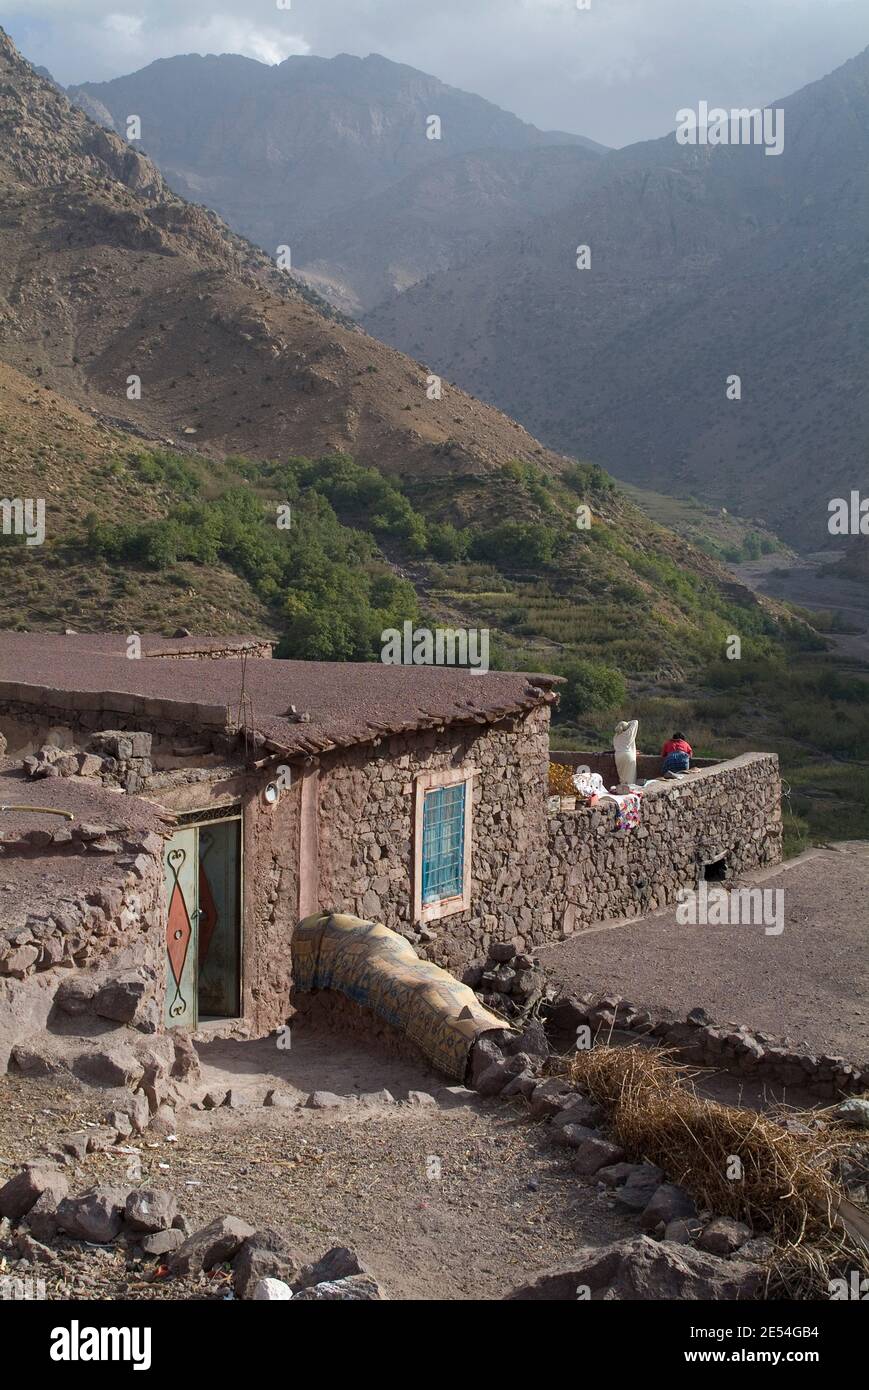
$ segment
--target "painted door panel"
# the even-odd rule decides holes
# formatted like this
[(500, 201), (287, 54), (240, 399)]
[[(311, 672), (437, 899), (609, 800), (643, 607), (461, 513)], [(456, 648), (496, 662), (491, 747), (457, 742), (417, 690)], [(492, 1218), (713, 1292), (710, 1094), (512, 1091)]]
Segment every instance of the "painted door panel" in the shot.
[(197, 1022), (197, 989), (198, 949), (197, 925), (199, 904), (196, 838), (198, 833), (193, 826), (175, 832), (166, 843), (164, 850), (164, 867), (168, 907), (166, 936), (167, 958), (167, 977), (165, 1003), (165, 1022), (168, 1027), (182, 1026), (195, 1029)]

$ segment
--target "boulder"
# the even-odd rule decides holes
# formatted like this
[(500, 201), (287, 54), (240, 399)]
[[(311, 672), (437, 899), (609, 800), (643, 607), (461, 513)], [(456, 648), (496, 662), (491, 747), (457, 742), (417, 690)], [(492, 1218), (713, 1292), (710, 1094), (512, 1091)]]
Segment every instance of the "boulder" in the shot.
[(173, 1275), (186, 1276), (208, 1270), (217, 1264), (233, 1259), (246, 1239), (254, 1234), (254, 1227), (234, 1216), (223, 1216), (216, 1219), (187, 1238), (171, 1256), (168, 1263), (170, 1271)]
[(347, 1103), (346, 1098), (339, 1096), (334, 1093), (326, 1091), (316, 1091), (309, 1096), (307, 1103), (308, 1108), (320, 1110), (333, 1109), (342, 1107)]
[(663, 1183), (656, 1190), (643, 1210), (640, 1217), (641, 1225), (647, 1230), (653, 1230), (663, 1223), (664, 1227), (672, 1221), (696, 1217), (697, 1211), (693, 1199), (681, 1186), (670, 1183)]
[(306, 1288), (294, 1295), (294, 1300), (317, 1301), (379, 1301), (385, 1297), (376, 1280), (370, 1274), (358, 1274), (337, 1280), (323, 1282)]
[(52, 1190), (45, 1190), (40, 1196), (23, 1219), (30, 1230), (35, 1239), (43, 1243), (52, 1241), (56, 1236), (58, 1228), (58, 1206), (64, 1196), (56, 1196)]
[(281, 1234), (275, 1230), (267, 1228), (256, 1232), (244, 1241), (233, 1262), (233, 1286), (236, 1297), (243, 1300), (255, 1298), (255, 1291), (261, 1280), (274, 1279), (290, 1284), (301, 1274), (302, 1260)]
[(264, 1278), (259, 1280), (251, 1296), (254, 1301), (284, 1301), (293, 1299), (292, 1289), (284, 1282), (275, 1278)]
[(135, 1087), (144, 1075), (144, 1067), (130, 1047), (121, 1043), (80, 1053), (74, 1062), (73, 1071), (78, 1078), (91, 1084), (118, 1087)]
[(502, 1060), (503, 1053), (500, 1047), (490, 1038), (485, 1034), (480, 1036), (470, 1049), (467, 1074), (468, 1085), (473, 1089), (477, 1089), (478, 1080), (487, 1069), (495, 1063)]
[(140, 1243), (144, 1253), (151, 1256), (160, 1257), (170, 1254), (179, 1248), (185, 1239), (184, 1233), (179, 1229), (171, 1228), (144, 1235)]
[(158, 1189), (140, 1189), (129, 1192), (125, 1205), (125, 1220), (128, 1227), (134, 1232), (153, 1233), (170, 1228), (177, 1213), (177, 1200), (174, 1194), (166, 1190)]
[(60, 1169), (44, 1164), (32, 1163), (26, 1165), (0, 1188), (0, 1217), (6, 1217), (14, 1224), (29, 1212), (45, 1193), (55, 1204), (67, 1196), (69, 1189), (68, 1180)]
[(447, 1086), (439, 1089), (436, 1093), (435, 1098), (440, 1105), (445, 1108), (456, 1108), (468, 1105), (476, 1100), (476, 1092), (464, 1086)]
[(148, 1000), (152, 988), (151, 983), (140, 970), (120, 975), (110, 980), (97, 990), (93, 997), (93, 1010), (100, 1017), (124, 1024), (134, 1024)]
[[(600, 1169), (621, 1160), (624, 1156), (623, 1150), (610, 1141), (587, 1130), (578, 1141), (571, 1139), (571, 1145), (575, 1150), (573, 1166), (576, 1172), (585, 1176), (593, 1175)], [(579, 1130), (584, 1127), (567, 1125), (566, 1130)]]
[(542, 1119), (555, 1115), (564, 1109), (576, 1099), (576, 1093), (570, 1082), (566, 1078), (552, 1077), (541, 1082), (532, 1093), (530, 1101), (531, 1117), (537, 1119)]
[(356, 1275), (369, 1273), (359, 1260), (355, 1252), (346, 1247), (337, 1246), (332, 1248), (317, 1262), (304, 1266), (293, 1284), (294, 1290), (302, 1290), (324, 1282), (332, 1282)]
[(663, 1174), (656, 1166), (643, 1164), (636, 1167), (636, 1171), (628, 1177), (626, 1181), (614, 1190), (613, 1199), (617, 1206), (625, 1210), (640, 1213), (647, 1206), (661, 1182)]
[(551, 1123), (553, 1130), (569, 1124), (595, 1128), (603, 1117), (603, 1109), (583, 1096), (576, 1096), (574, 1100), (552, 1118)]
[(729, 1256), (741, 1248), (751, 1237), (751, 1229), (743, 1223), (727, 1217), (719, 1217), (714, 1219), (705, 1226), (697, 1242), (698, 1248), (714, 1255)]
[(578, 1297), (587, 1296), (593, 1301), (696, 1301), (749, 1300), (755, 1298), (762, 1282), (758, 1267), (738, 1260), (723, 1261), (695, 1248), (641, 1236), (604, 1246), (581, 1248), (570, 1261), (542, 1273), (509, 1295), (509, 1301), (540, 1301), (567, 1300), (575, 1303)]
[(76, 1198), (65, 1198), (59, 1204), (57, 1210), (57, 1228), (72, 1237), (94, 1243), (110, 1243), (120, 1234), (126, 1197), (122, 1190), (109, 1187), (98, 1187)]

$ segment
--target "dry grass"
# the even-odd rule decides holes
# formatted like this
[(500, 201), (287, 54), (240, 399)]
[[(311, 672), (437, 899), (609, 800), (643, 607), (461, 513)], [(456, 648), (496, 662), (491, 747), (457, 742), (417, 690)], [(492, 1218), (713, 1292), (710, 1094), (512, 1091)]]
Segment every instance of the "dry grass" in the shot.
[[(691, 1070), (674, 1062), (669, 1052), (641, 1047), (602, 1047), (576, 1053), (569, 1063), (570, 1074), (586, 1094), (607, 1108), (610, 1132), (629, 1155), (659, 1165), (672, 1181), (685, 1186), (700, 1207), (746, 1222), (756, 1233), (768, 1234), (776, 1245), (776, 1257), (769, 1271), (767, 1295), (793, 1298), (828, 1297), (828, 1279), (854, 1269), (869, 1275), (869, 1250), (836, 1219), (846, 1194), (834, 1175), (837, 1157), (855, 1144), (855, 1133), (835, 1126), (792, 1133), (772, 1115), (735, 1108), (698, 1096), (688, 1083)], [(737, 1168), (741, 1164), (741, 1177), (730, 1176)]]

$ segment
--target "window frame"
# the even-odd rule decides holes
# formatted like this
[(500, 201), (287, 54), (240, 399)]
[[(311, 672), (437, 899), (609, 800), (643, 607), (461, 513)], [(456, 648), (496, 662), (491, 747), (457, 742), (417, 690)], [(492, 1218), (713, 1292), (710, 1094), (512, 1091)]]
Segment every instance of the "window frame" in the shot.
[[(473, 837), (473, 798), (475, 769), (462, 768), (416, 774), (414, 788), (414, 863), (413, 878), (414, 900), (414, 922), (423, 924), (470, 910), (471, 898), (471, 861)], [(461, 893), (425, 905), (422, 900), (424, 812), (426, 793), (460, 785), (464, 785), (464, 825)]]

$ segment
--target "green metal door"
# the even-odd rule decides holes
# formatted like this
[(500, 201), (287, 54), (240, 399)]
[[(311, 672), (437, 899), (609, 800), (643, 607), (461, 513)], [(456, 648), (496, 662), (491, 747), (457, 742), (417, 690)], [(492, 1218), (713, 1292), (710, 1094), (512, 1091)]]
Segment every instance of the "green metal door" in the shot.
[(240, 819), (232, 819), (198, 826), (199, 903), (198, 930), (198, 1010), (200, 1017), (227, 1018), (238, 1017), (240, 1009)]
[(168, 1027), (182, 1026), (195, 1029), (198, 1021), (197, 995), (199, 894), (198, 879), (197, 831), (195, 827), (186, 827), (175, 832), (166, 843), (164, 851), (164, 867), (168, 907), (166, 940), (167, 952), (167, 981), (165, 1001), (165, 1022)]

